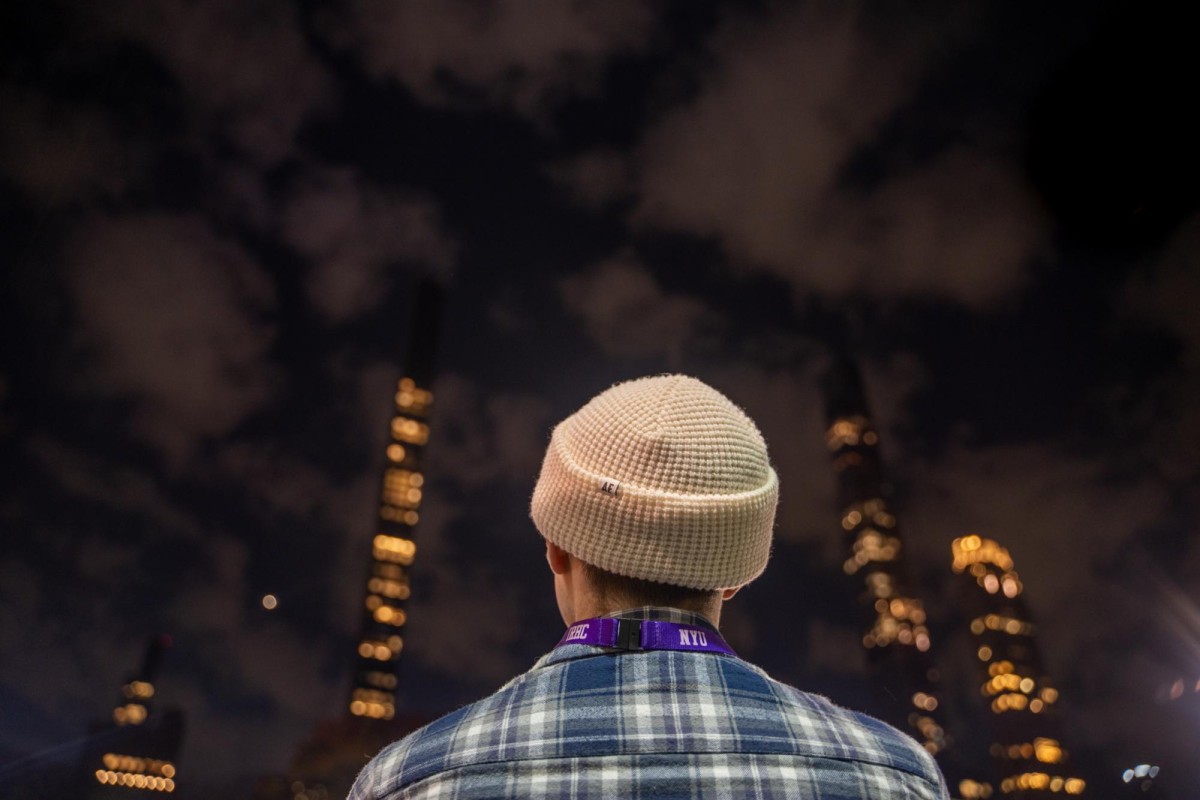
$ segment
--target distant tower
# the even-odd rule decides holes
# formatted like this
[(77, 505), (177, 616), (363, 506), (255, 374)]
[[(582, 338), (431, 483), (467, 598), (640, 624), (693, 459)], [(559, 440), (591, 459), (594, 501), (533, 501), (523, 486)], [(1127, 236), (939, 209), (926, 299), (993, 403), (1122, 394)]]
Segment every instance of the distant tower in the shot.
[(287, 774), (263, 775), (253, 791), (254, 800), (326, 800), (345, 796), (361, 768), (380, 748), (430, 721), (422, 712), (396, 708), (399, 661), (405, 646), (403, 632), (409, 615), (404, 605), (411, 595), (410, 573), (417, 551), (414, 532), (419, 522), (425, 479), (422, 465), (428, 440), (436, 348), (444, 298), (443, 287), (428, 278), (418, 282), (410, 307), (410, 328), (402, 373), (393, 387), (389, 431), (373, 525), (370, 555), (362, 586), (360, 628), (353, 656), (354, 669), (345, 713), (317, 725), (309, 739), (301, 745)]
[(837, 479), (840, 525), (851, 550), (843, 571), (862, 580), (860, 603), (867, 617), (862, 642), (867, 651), (872, 681), (878, 691), (880, 716), (912, 734), (932, 754), (940, 754), (947, 742), (936, 712), (939, 701), (934, 687), (936, 674), (929, 657), (930, 639), (923, 603), (907, 590), (897, 521), (883, 495), (877, 433), (870, 420), (861, 376), (855, 363), (843, 358), (835, 363), (824, 378), (828, 426), (825, 436)]
[(999, 785), (1002, 796), (1016, 800), (1083, 794), (1086, 781), (1072, 776), (1055, 707), (1060, 695), (1046, 674), (1035, 637), (1036, 629), (1021, 597), (1023, 586), (1008, 551), (996, 542), (973, 534), (952, 541), (953, 571), (964, 575), (964, 610), (968, 616), (979, 666), (980, 691), (990, 705), (993, 739), (990, 749), (1000, 779)]
[(429, 416), (433, 399), (431, 389), (435, 349), (443, 299), (442, 287), (430, 280), (420, 282), (413, 306), (413, 322), (403, 374), (395, 386), (383, 475), (363, 604), (360, 635), (356, 645), (355, 668), (348, 706), (351, 716), (391, 721), (396, 712), (397, 665), (405, 643), (402, 632), (408, 616), (404, 606), (411, 593), (409, 573), (416, 551), (413, 532), (418, 524), (424, 481), (422, 464), (429, 435)]
[(165, 649), (170, 646), (170, 636), (158, 635), (149, 640), (140, 670), (122, 686), (120, 698), (112, 714), (112, 720), (93, 727), (89, 739), (95, 743), (87, 749), (84, 759), (84, 796), (95, 798), (135, 798), (157, 793), (168, 794), (177, 789), (175, 762), (182, 744), (184, 725), (182, 712), (177, 709), (154, 711), (156, 690), (154, 683)]

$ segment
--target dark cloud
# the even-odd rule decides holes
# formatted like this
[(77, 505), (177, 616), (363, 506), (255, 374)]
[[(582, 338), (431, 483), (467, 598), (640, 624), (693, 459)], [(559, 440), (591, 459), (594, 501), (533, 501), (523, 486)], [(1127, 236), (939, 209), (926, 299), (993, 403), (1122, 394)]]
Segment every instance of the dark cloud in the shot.
[(329, 319), (342, 322), (375, 308), (388, 297), (389, 272), (411, 265), (446, 274), (455, 260), (457, 245), (442, 231), (437, 208), (429, 201), (375, 188), (349, 169), (313, 168), (304, 173), (288, 196), (281, 215), (280, 233), (284, 240), (312, 262), (307, 284), (310, 301)]
[[(995, 131), (920, 160), (910, 158), (886, 165), (885, 171), (870, 182), (847, 182), (851, 159), (877, 142), (886, 124), (912, 102), (934, 51), (885, 46), (851, 7), (811, 7), (754, 24), (741, 20), (716, 33), (711, 49), (713, 61), (696, 98), (668, 112), (648, 129), (633, 158), (637, 204), (631, 220), (641, 229), (665, 228), (717, 240), (737, 268), (782, 276), (802, 294), (901, 296), (928, 295), (979, 306), (1007, 295), (1023, 283), (1029, 259), (1044, 245), (1045, 225), (1035, 200), (1014, 173), (1012, 157), (995, 152), (1003, 133)], [(618, 173), (599, 152), (578, 162), (571, 175), (585, 201), (616, 190)], [(942, 30), (952, 42), (961, 37), (948, 23)]]
[(576, 202), (583, 206), (594, 209), (602, 209), (607, 205), (632, 194), (634, 187), (629, 159), (618, 151), (606, 149), (587, 152), (575, 158), (554, 165), (547, 174), (567, 188)]
[(547, 404), (535, 395), (511, 392), (488, 392), (462, 375), (448, 374), (438, 378), (436, 389), (437, 415), (432, 424), (431, 436), (437, 436), (438, 446), (430, 449), (427, 470), (465, 490), (495, 481), (501, 481), (531, 488), (540, 465), (550, 421)]
[(1115, 412), (1126, 430), (1134, 439), (1138, 456), (1155, 464), (1164, 482), (1187, 495), (1194, 504), (1200, 502), (1200, 453), (1193, 443), (1200, 440), (1200, 407), (1195, 400), (1200, 394), (1200, 321), (1195, 313), (1195, 299), (1200, 293), (1200, 216), (1193, 216), (1180, 227), (1159, 253), (1130, 278), (1123, 289), (1122, 299), (1124, 307), (1139, 327), (1148, 326), (1169, 336), (1175, 349), (1171, 371), (1153, 382), (1149, 388), (1133, 385), (1120, 386), (1121, 398), (1139, 397), (1131, 413), (1127, 407)]
[[(165, 495), (163, 482), (146, 470), (119, 459), (104, 457), (91, 450), (45, 436), (33, 436), (26, 442), (25, 448), (35, 465), (53, 477), (57, 491), (78, 501), (101, 504), (106, 507), (130, 514), (152, 524), (159, 537), (176, 537), (195, 540), (201, 536), (200, 526), (188, 510), (173, 502)], [(102, 557), (123, 559), (124, 548), (119, 548)], [(99, 549), (100, 545), (94, 542), (94, 548)]]
[[(515, 656), (515, 645), (522, 632), (523, 607), (519, 589), (509, 580), (485, 572), (474, 566), (447, 564), (427, 559), (425, 564), (427, 593), (410, 603), (411, 615), (408, 642), (417, 644), (410, 656), (431, 673), (439, 673), (473, 686), (498, 686), (529, 666)], [(486, 648), (488, 659), (477, 659), (480, 648)]]
[(804, 290), (843, 295), (856, 292), (889, 297), (922, 296), (942, 297), (972, 306), (987, 306), (1026, 285), (1031, 259), (1044, 254), (1047, 230), (1035, 199), (1013, 172), (1013, 165), (995, 157), (964, 149), (946, 152), (929, 164), (896, 174), (871, 191), (844, 190), (828, 196), (829, 207), (815, 212), (808, 226), (796, 236), (793, 251), (782, 251), (775, 264), (788, 263), (782, 273)]
[[(195, 764), (224, 764), (223, 771), (250, 779), (290, 760), (312, 725), (314, 700), (328, 708), (337, 705), (341, 689), (323, 674), (323, 659), (313, 648), (310, 633), (288, 624), (279, 615), (266, 612), (256, 601), (247, 574), (252, 554), (245, 542), (230, 536), (211, 536), (205, 549), (213, 569), (203, 577), (189, 580), (175, 592), (167, 612), (176, 640), (203, 651), (203, 656), (178, 664), (159, 683), (159, 693), (188, 708), (190, 752)], [(284, 729), (272, 731), (280, 720), (288, 720)]]
[(215, 235), (199, 217), (190, 216), (146, 215), (92, 218), (74, 237), (69, 255), (69, 288), (79, 315), (78, 347), (88, 357), (86, 378), (106, 392), (132, 400), (136, 409), (135, 427), (144, 438), (175, 458), (183, 457), (200, 438), (223, 435), (271, 399), (272, 374), (265, 360), (276, 331), (268, 316), (274, 305), (273, 289), (262, 269), (236, 244)]
[(587, 333), (607, 355), (619, 357), (661, 356), (668, 365), (678, 366), (687, 347), (700, 338), (703, 331), (719, 326), (720, 315), (698, 299), (665, 292), (646, 268), (632, 254), (624, 254), (604, 262), (587, 272), (576, 274), (559, 282), (559, 286), (565, 307), (580, 318)]
[(540, 116), (548, 104), (574, 93), (586, 93), (597, 85), (604, 63), (615, 53), (645, 47), (653, 19), (649, 6), (628, 0), (604, 3), (509, 0), (486, 4), (457, 0), (435, 4), (378, 0), (352, 0), (335, 36), (345, 48), (352, 48), (372, 75), (399, 80), (427, 104), (485, 103), (509, 105), (522, 112)]
[(1200, 321), (1196, 315), (1194, 297), (1200, 293), (1200, 270), (1196, 269), (1196, 254), (1200, 253), (1200, 217), (1194, 217), (1185, 223), (1154, 261), (1130, 280), (1124, 289), (1123, 301), (1138, 323), (1166, 333), (1177, 345), (1174, 373), (1157, 385), (1157, 392), (1140, 408), (1137, 417), (1144, 428), (1143, 453), (1158, 464), (1166, 480), (1179, 484), (1190, 482), (1194, 487), (1200, 478), (1200, 456), (1192, 444), (1200, 439), (1200, 408), (1194, 401), (1200, 394)]
[(1200, 214), (1186, 221), (1145, 269), (1134, 275), (1125, 288), (1124, 298), (1129, 310), (1150, 324), (1167, 330), (1184, 345), (1183, 358), (1192, 368), (1200, 364), (1200, 321), (1195, 314), (1192, 299), (1200, 289), (1200, 271), (1197, 267), (1197, 254), (1200, 250)]
[(103, 717), (112, 711), (108, 703), (123, 676), (120, 670), (131, 666), (140, 643), (112, 626), (112, 620), (120, 619), (115, 595), (98, 594), (86, 605), (63, 601), (63, 577), (52, 581), (37, 564), (18, 557), (0, 558), (0, 627), (0, 684), (8, 694), (18, 687), (22, 705), (12, 709), (13, 721), (20, 726), (6, 725), (0, 732), (0, 743), (10, 747), (48, 746), (77, 738), (87, 717)]
[(332, 96), (333, 83), (304, 41), (298, 10), (289, 4), (262, 0), (247, 2), (232, 0), (200, 4), (176, 3), (164, 4), (143, 0), (130, 0), (90, 12), (92, 33), (141, 44), (164, 62), (186, 94), (185, 105), (195, 117), (188, 129), (194, 133), (223, 137), (256, 163), (278, 163), (293, 152), (295, 134), (309, 113), (327, 106)]
[(144, 165), (144, 154), (132, 148), (112, 114), (100, 107), (67, 107), (43, 93), (8, 86), (0, 88), (0, 105), (4, 110), (5, 124), (0, 127), (0, 172), (42, 203), (54, 206), (73, 204), (91, 195), (114, 196), (123, 193), (139, 174)]

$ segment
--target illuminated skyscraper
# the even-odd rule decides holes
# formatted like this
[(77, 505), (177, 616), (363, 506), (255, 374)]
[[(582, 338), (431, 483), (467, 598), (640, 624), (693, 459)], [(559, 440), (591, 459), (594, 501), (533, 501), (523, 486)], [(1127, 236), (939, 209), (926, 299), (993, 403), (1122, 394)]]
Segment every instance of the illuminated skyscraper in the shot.
[(878, 692), (878, 715), (913, 735), (931, 753), (940, 755), (947, 742), (937, 712), (939, 701), (935, 686), (936, 674), (929, 657), (930, 639), (924, 604), (907, 589), (898, 523), (884, 495), (877, 433), (870, 419), (860, 373), (853, 362), (841, 358), (829, 371), (824, 382), (828, 425), (825, 435), (837, 479), (840, 525), (850, 549), (843, 571), (861, 582), (860, 603), (866, 617), (862, 641), (866, 650), (873, 684)]
[(168, 635), (151, 637), (140, 671), (122, 686), (120, 698), (112, 714), (112, 720), (92, 728), (83, 764), (83, 796), (95, 798), (129, 798), (172, 793), (177, 789), (175, 763), (182, 743), (184, 728), (183, 715), (178, 709), (154, 710), (156, 691), (154, 683), (164, 651), (171, 644)]
[(415, 531), (419, 523), (425, 480), (422, 464), (428, 440), (436, 346), (443, 305), (443, 289), (430, 279), (419, 282), (410, 307), (411, 322), (402, 375), (394, 383), (378, 500), (373, 510), (374, 519), (368, 563), (362, 586), (360, 627), (353, 655), (354, 666), (348, 700), (339, 717), (322, 721), (298, 750), (288, 774), (262, 776), (254, 790), (255, 800), (325, 800), (345, 796), (361, 767), (380, 748), (430, 721), (421, 711), (398, 708), (399, 662), (405, 647), (404, 631), (408, 618), (406, 603), (411, 596), (410, 572), (417, 555)]
[(989, 705), (993, 735), (990, 751), (996, 765), (1001, 795), (1014, 800), (1083, 794), (1086, 782), (1072, 775), (1056, 711), (1059, 694), (1046, 674), (1037, 646), (1036, 629), (1021, 597), (1023, 586), (1008, 551), (993, 540), (970, 534), (952, 542), (953, 572), (965, 575), (964, 602), (979, 666), (980, 691)]
[(414, 531), (419, 522), (424, 482), (422, 467), (424, 450), (429, 440), (429, 416), (433, 400), (430, 386), (433, 375), (433, 358), (442, 305), (442, 289), (430, 280), (420, 283), (413, 308), (414, 315), (404, 373), (395, 386), (377, 514), (362, 609), (361, 631), (356, 645), (355, 668), (348, 707), (352, 716), (390, 721), (396, 714), (397, 665), (404, 646), (403, 630), (407, 620), (405, 604), (411, 593), (409, 573), (416, 554)]

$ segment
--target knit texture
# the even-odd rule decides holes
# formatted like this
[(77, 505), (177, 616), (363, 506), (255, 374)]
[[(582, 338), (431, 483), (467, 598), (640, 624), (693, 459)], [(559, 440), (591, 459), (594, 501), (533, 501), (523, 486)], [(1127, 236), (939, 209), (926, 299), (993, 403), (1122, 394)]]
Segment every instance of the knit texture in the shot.
[(696, 589), (730, 588), (746, 584), (763, 572), (769, 556), (779, 482), (770, 464), (765, 442), (752, 421), (726, 397), (697, 379), (681, 375), (665, 375), (620, 383), (597, 396), (554, 429), (531, 502), (531, 517), (543, 537), (593, 566), (621, 575)]

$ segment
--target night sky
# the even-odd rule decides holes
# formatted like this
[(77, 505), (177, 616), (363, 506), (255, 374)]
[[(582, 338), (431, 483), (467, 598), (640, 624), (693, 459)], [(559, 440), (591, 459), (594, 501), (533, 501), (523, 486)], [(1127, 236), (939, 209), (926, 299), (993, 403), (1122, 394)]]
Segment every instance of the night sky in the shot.
[(727, 606), (722, 625), (735, 649), (781, 679), (860, 709), (871, 701), (827, 456), (819, 377), (839, 351), (860, 360), (911, 565), (934, 622), (933, 652), (949, 675), (968, 653), (968, 634), (953, 625), (949, 541), (975, 531), (1009, 547), (1063, 701), (1064, 743), (1100, 798), (1137, 762), (1162, 764), (1161, 783), (1176, 799), (1200, 795), (1200, 536), (1200, 236), (1194, 42), (1176, 7), (1160, 3), (533, 2), (529, 0), (414, 2), (55, 2), (7, 3), (0, 13), (0, 475), (0, 765), (73, 742), (110, 711), (149, 634), (171, 632), (157, 697), (187, 710), (190, 731), (180, 761), (180, 797), (246, 796), (256, 775), (284, 772), (317, 723), (344, 714), (394, 381), (401, 375), (417, 281), (431, 276), (448, 287), (399, 703), (432, 717), (488, 693), (550, 648), (562, 629), (528, 502), (551, 426), (614, 381), (675, 370), (720, 388), (760, 424), (782, 481), (775, 554), (766, 575)]

